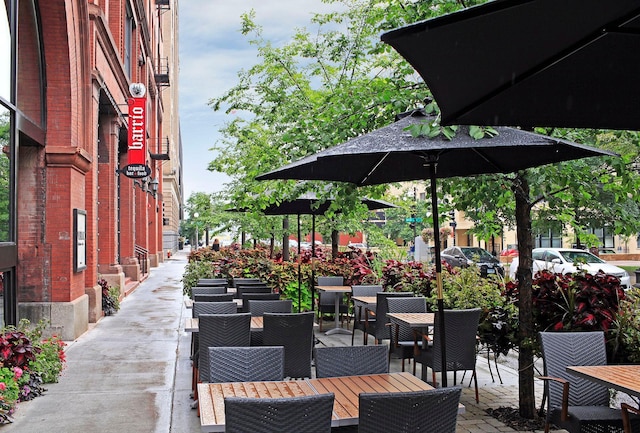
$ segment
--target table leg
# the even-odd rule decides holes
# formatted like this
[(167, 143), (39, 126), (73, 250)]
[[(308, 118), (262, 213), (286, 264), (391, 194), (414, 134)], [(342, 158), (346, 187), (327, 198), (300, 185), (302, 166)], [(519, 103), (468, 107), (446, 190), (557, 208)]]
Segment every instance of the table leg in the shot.
[(343, 293), (335, 293), (335, 311), (334, 309), (335, 324), (334, 328), (326, 332), (325, 335), (330, 335), (338, 333), (345, 334), (350, 334), (351, 331), (341, 328), (339, 320), (340, 312), (339, 308), (340, 306), (340, 299)]

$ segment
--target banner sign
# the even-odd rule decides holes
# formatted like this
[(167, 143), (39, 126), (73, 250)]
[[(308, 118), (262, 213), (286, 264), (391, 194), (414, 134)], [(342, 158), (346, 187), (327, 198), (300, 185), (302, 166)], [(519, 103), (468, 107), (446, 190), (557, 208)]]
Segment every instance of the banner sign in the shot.
[(146, 98), (144, 97), (136, 97), (134, 98), (129, 98), (128, 103), (129, 110), (128, 115), (128, 165), (146, 165)]

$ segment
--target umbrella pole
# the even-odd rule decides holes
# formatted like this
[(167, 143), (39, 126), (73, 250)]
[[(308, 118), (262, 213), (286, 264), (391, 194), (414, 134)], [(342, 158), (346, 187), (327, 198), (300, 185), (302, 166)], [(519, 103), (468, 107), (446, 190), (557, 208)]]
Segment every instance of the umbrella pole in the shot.
[(300, 217), (300, 214), (297, 215), (297, 226), (298, 248), (298, 254), (297, 258), (298, 270), (298, 313), (302, 312), (301, 311), (301, 282), (302, 278), (301, 273), (301, 234)]
[(315, 214), (312, 214), (312, 234), (311, 241), (312, 239), (311, 248), (312, 255), (311, 258), (311, 280), (310, 284), (311, 292), (311, 307), (313, 312), (315, 304), (314, 302), (315, 296)]
[(441, 377), (442, 387), (447, 387), (446, 350), (445, 325), (444, 310), (442, 276), (441, 252), (438, 211), (436, 184), (436, 169), (437, 163), (434, 162), (429, 164), (430, 170), (430, 184), (432, 203), (432, 210), (434, 230), (434, 240), (435, 244), (434, 253), (434, 257), (436, 273), (437, 295), (437, 300), (441, 348)]

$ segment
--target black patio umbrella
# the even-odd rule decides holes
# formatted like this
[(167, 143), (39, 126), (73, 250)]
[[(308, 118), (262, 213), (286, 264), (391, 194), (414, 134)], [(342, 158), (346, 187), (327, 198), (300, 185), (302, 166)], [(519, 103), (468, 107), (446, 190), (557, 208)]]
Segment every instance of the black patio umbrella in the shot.
[[(498, 135), (488, 139), (476, 140), (469, 136), (467, 127), (460, 127), (451, 141), (439, 135), (434, 138), (415, 137), (405, 129), (411, 125), (434, 120), (419, 110), (399, 116), (400, 120), (386, 126), (257, 177), (258, 180), (273, 179), (298, 179), (340, 181), (353, 183), (360, 186), (423, 179), (430, 179), (435, 246), (434, 250), (436, 273), (438, 308), (440, 312), (444, 311), (442, 288), (440, 244), (436, 182), (436, 178), (443, 178), (494, 173), (509, 173), (536, 166), (593, 156), (614, 155), (613, 153), (559, 139), (507, 127), (497, 127)], [(446, 356), (443, 345), (442, 358), (442, 383), (446, 386)], [(440, 325), (444, 336), (444, 315), (440, 313)]]
[[(262, 212), (266, 215), (297, 215), (298, 259), (298, 307), (300, 310), (301, 300), (301, 271), (300, 267), (301, 241), (300, 215), (312, 215), (312, 239), (311, 243), (312, 255), (312, 261), (315, 256), (315, 217), (318, 215), (324, 215), (332, 204), (333, 198), (320, 198), (315, 192), (307, 192), (292, 200), (287, 200), (267, 206)], [(381, 200), (370, 199), (365, 197), (360, 200), (369, 210), (373, 210), (396, 207), (394, 204)], [(312, 263), (311, 286), (311, 302), (313, 307), (315, 296), (315, 287), (313, 283), (315, 278), (315, 268)], [(230, 209), (227, 211), (241, 211), (237, 209)]]
[(640, 53), (640, 3), (636, 0), (497, 0), (485, 4), (404, 27), (383, 34), (381, 39), (400, 53), (424, 79), (440, 108), (443, 124), (573, 127), (640, 130)]

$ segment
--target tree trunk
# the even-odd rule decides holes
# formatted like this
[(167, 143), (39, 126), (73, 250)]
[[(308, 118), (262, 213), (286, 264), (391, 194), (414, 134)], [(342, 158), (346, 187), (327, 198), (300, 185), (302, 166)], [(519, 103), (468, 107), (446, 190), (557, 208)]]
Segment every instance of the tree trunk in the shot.
[(519, 357), (518, 361), (519, 369), (519, 413), (523, 418), (531, 419), (535, 418), (535, 407), (533, 353), (532, 343), (535, 339), (533, 324), (532, 305), (532, 253), (533, 245), (529, 186), (525, 173), (521, 172), (515, 177), (513, 189), (515, 194), (517, 235), (519, 259), (516, 277), (519, 282), (519, 296), (518, 300), (519, 314)]
[(334, 260), (338, 257), (339, 250), (338, 246), (339, 240), (339, 233), (337, 230), (333, 229), (331, 233), (332, 256)]
[(289, 219), (286, 215), (283, 219), (283, 232), (282, 249), (283, 261), (289, 261), (290, 259), (289, 248)]

